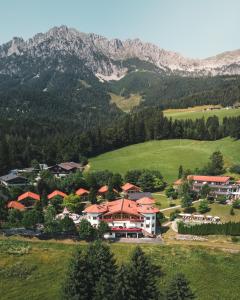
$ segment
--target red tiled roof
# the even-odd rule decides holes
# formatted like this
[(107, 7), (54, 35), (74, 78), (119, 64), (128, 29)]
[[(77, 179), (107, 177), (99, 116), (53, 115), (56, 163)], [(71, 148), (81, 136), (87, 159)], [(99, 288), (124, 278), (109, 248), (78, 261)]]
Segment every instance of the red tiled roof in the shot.
[(35, 200), (39, 200), (38, 201), (40, 200), (40, 196), (38, 194), (31, 192), (26, 192), (22, 194), (18, 197), (18, 201), (20, 201), (27, 198), (31, 198)]
[(26, 208), (24, 205), (16, 201), (10, 201), (7, 205), (8, 208), (11, 209), (9, 208), (18, 209), (16, 210), (24, 211)]
[(238, 184), (240, 184), (240, 180), (239, 180), (235, 182)]
[(85, 208), (84, 212), (89, 213), (103, 213), (107, 211), (107, 206), (105, 204), (99, 205), (97, 204), (95, 204), (90, 206), (86, 208)]
[[(103, 185), (100, 189), (99, 187), (98, 193), (102, 193), (103, 194), (108, 192), (108, 187), (106, 184), (104, 187)], [(112, 190), (116, 193), (117, 193), (119, 192), (115, 189)]]
[(76, 192), (76, 193), (78, 196), (82, 196), (86, 194), (89, 194), (89, 191), (85, 189), (81, 188), (79, 188)]
[(102, 203), (101, 205), (95, 204), (88, 207), (83, 211), (86, 213), (97, 213), (104, 214), (104, 216), (107, 216), (119, 213), (122, 213), (139, 216), (139, 214), (144, 213), (156, 213), (160, 211), (151, 205), (142, 205), (138, 204), (134, 201), (127, 199), (119, 199), (121, 200), (117, 200), (109, 202)]
[(48, 195), (48, 199), (52, 199), (53, 197), (58, 196), (64, 197), (68, 195), (63, 192), (58, 190), (56, 190), (54, 191)]
[(112, 227), (111, 230), (113, 232), (142, 232), (142, 229), (140, 228), (126, 228)]
[(158, 209), (152, 206), (143, 206), (139, 208), (138, 211), (140, 213), (147, 214), (150, 213), (148, 214), (157, 213), (160, 211)]
[(142, 197), (144, 198), (141, 198), (135, 202), (139, 203), (137, 204), (148, 205), (155, 204), (155, 200), (151, 198), (147, 197)]
[(225, 183), (231, 178), (228, 176), (206, 176), (194, 175), (190, 175), (186, 178), (189, 180), (192, 180), (206, 182), (218, 182)]
[(130, 183), (127, 183), (125, 184), (121, 187), (123, 191), (127, 192), (127, 191), (131, 190), (140, 191), (140, 187), (137, 186)]

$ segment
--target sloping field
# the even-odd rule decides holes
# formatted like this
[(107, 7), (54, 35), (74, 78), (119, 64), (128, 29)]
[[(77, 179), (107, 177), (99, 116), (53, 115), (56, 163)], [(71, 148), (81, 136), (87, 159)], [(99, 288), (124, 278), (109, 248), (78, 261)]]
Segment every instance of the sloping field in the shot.
[[(50, 300), (61, 299), (61, 291), (62, 283), (66, 273), (69, 259), (77, 243), (60, 243), (43, 241), (37, 242), (18, 241), (13, 239), (0, 238), (0, 265), (1, 269), (0, 276), (0, 280), (1, 300), (25, 300), (29, 299), (34, 300)], [(141, 246), (145, 252), (151, 257), (151, 261), (156, 265), (161, 267), (163, 274), (158, 283), (162, 292), (172, 276), (178, 272), (184, 273), (191, 283), (191, 287), (199, 300), (211, 300), (215, 299), (228, 300), (239, 300), (240, 288), (239, 282), (240, 272), (239, 266), (240, 260), (239, 246), (233, 245), (236, 253), (226, 252), (215, 250), (201, 246), (165, 245), (145, 245)], [(118, 263), (126, 262), (129, 258), (130, 254), (135, 246), (134, 244), (123, 244), (117, 243), (111, 245), (111, 250), (113, 251)], [(21, 249), (29, 249), (20, 255), (15, 253)], [(82, 243), (80, 247), (85, 247)]]
[(229, 138), (216, 141), (206, 141), (184, 140), (171, 140), (151, 141), (126, 147), (100, 155), (94, 158), (90, 159), (90, 170), (103, 170), (107, 169), (111, 171), (123, 174), (132, 169), (139, 169), (146, 168), (160, 170), (166, 181), (170, 182), (174, 181), (177, 177), (179, 165), (183, 165), (184, 169), (193, 169), (197, 167), (201, 167), (206, 164), (210, 155), (217, 150), (221, 151), (224, 157), (226, 167), (240, 163), (240, 141), (235, 141)]
[[(195, 107), (184, 109), (173, 109), (165, 110), (163, 114), (167, 117), (171, 117), (174, 119), (191, 119), (195, 120), (195, 119), (204, 117), (205, 118), (215, 115), (221, 120), (225, 117), (233, 117), (240, 116), (240, 108), (232, 109), (233, 108), (226, 109), (228, 108), (213, 109), (211, 110), (209, 109), (215, 107), (213, 106), (197, 106), (199, 107)], [(216, 107), (214, 108), (218, 107), (220, 106), (214, 106)]]

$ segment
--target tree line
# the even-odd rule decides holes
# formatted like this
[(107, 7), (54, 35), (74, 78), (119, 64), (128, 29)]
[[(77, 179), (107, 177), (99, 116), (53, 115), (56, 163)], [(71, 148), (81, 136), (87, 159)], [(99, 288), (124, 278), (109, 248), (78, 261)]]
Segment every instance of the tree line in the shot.
[(47, 118), (43, 119), (37, 117), (34, 119), (1, 119), (0, 124), (0, 174), (5, 174), (9, 169), (29, 166), (32, 160), (35, 159), (42, 163), (47, 163), (50, 165), (64, 161), (79, 161), (82, 156), (91, 157), (102, 153), (129, 145), (151, 140), (172, 139), (177, 139), (216, 140), (228, 136), (238, 139), (240, 138), (240, 116), (236, 117), (224, 118), (222, 122), (215, 116), (193, 120), (174, 120), (166, 118), (160, 109), (152, 107), (153, 108), (145, 108), (139, 111), (131, 113), (127, 115), (123, 115), (107, 125), (90, 127), (93, 129), (83, 131), (83, 129), (76, 120)]

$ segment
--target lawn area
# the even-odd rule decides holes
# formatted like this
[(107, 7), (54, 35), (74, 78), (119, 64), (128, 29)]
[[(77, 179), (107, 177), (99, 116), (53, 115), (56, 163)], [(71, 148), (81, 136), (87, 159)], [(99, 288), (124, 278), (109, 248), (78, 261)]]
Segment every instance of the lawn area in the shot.
[(164, 115), (168, 117), (172, 117), (174, 119), (191, 119), (195, 120), (195, 119), (204, 117), (205, 118), (215, 115), (221, 120), (225, 117), (231, 117), (240, 116), (240, 108), (234, 109), (229, 109), (223, 108), (216, 110), (203, 110), (210, 107), (211, 106), (197, 106), (199, 107), (194, 107), (183, 109), (172, 109), (166, 110), (164, 111)]
[[(65, 244), (58, 242), (45, 242), (47, 241), (35, 242), (18, 241), (15, 239), (10, 239), (0, 238), (0, 268), (5, 271), (0, 274), (0, 280), (1, 300), (37, 300), (60, 299), (60, 293), (61, 283), (63, 279), (67, 268), (67, 264), (75, 245), (73, 244)], [(174, 274), (178, 272), (183, 272), (190, 281), (192, 289), (196, 292), (197, 299), (202, 300), (211, 300), (215, 299), (228, 300), (234, 300), (239, 299), (240, 289), (239, 281), (240, 275), (240, 253), (230, 253), (199, 246), (181, 245), (145, 245), (141, 245), (145, 252), (150, 256), (153, 263), (161, 267), (164, 275), (159, 280), (159, 285), (162, 291), (165, 285)], [(132, 244), (123, 244), (117, 243), (110, 246), (115, 255), (118, 263), (125, 262), (129, 259), (130, 253), (135, 246)], [(12, 273), (8, 270), (14, 271), (20, 262), (23, 269), (26, 267), (31, 270), (30, 274), (27, 279), (19, 277), (18, 272), (8, 278), (7, 274)], [(10, 248), (22, 248), (30, 246), (28, 253), (21, 255), (11, 254)], [(80, 247), (86, 247), (82, 243)]]
[(183, 165), (183, 169), (193, 169), (197, 167), (203, 167), (208, 161), (209, 156), (215, 151), (219, 149), (223, 154), (226, 167), (240, 163), (240, 141), (235, 141), (229, 138), (216, 141), (206, 141), (184, 140), (177, 139), (173, 140), (169, 140), (151, 141), (130, 146), (106, 153), (90, 159), (90, 170), (103, 170), (107, 169), (114, 172), (119, 172), (124, 175), (128, 170), (145, 168), (159, 170), (167, 182), (173, 182), (177, 177), (179, 165)]
[[(240, 209), (234, 209), (234, 216), (230, 215), (230, 211), (231, 207), (232, 206), (215, 203), (211, 204), (209, 204), (210, 211), (204, 214), (205, 215), (219, 216), (220, 217), (222, 222), (226, 222), (230, 221), (235, 222), (240, 222)], [(169, 216), (171, 212), (175, 210), (174, 206), (171, 210), (164, 211), (165, 216)], [(194, 203), (193, 206), (197, 209), (199, 205), (199, 203)], [(178, 208), (178, 210), (183, 211), (183, 209), (182, 208)]]
[(170, 204), (173, 203), (176, 205), (179, 205), (180, 204), (180, 200), (178, 199), (171, 201), (168, 199), (164, 193), (164, 192), (160, 193), (152, 193), (152, 195), (156, 202), (155, 202), (157, 207), (160, 209), (162, 209), (170, 207)]

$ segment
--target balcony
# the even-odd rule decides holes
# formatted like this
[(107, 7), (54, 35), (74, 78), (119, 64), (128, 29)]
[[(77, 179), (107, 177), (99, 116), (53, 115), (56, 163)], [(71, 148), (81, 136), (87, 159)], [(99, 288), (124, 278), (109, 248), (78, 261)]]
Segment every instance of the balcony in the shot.
[(144, 222), (144, 219), (141, 219), (137, 218), (139, 219), (129, 218), (128, 219), (122, 218), (98, 218), (99, 221), (110, 222), (118, 221), (125, 222), (129, 221), (134, 223), (135, 222)]

